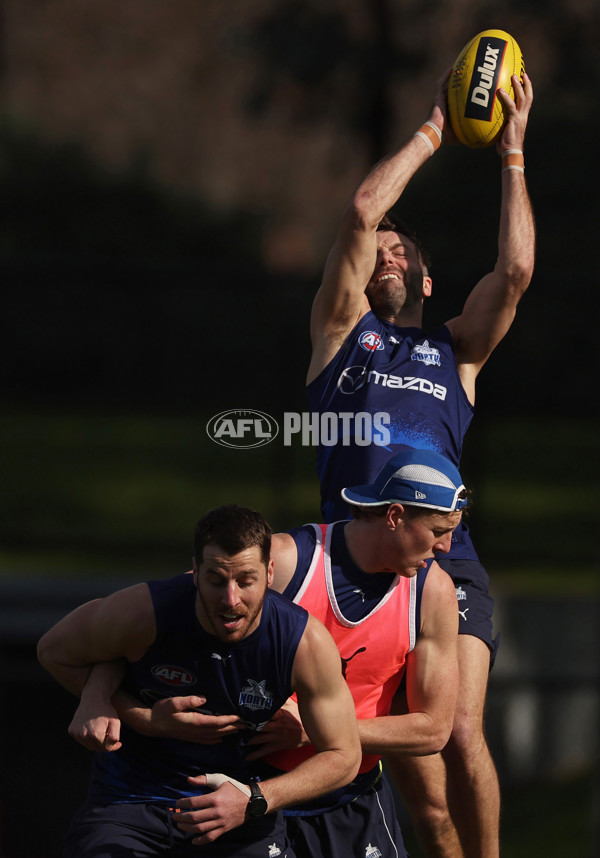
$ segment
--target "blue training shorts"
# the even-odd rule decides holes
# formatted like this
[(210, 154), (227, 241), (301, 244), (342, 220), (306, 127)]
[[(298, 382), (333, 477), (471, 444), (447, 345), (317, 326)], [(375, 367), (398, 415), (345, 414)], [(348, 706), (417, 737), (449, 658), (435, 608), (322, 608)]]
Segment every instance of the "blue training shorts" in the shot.
[(493, 636), (492, 615), (494, 601), (489, 592), (489, 576), (485, 569), (479, 561), (467, 559), (454, 559), (437, 555), (436, 559), (441, 568), (449, 574), (453, 581), (456, 589), (459, 613), (459, 634), (471, 635), (479, 638), (487, 644), (491, 654), (491, 667), (495, 659), (499, 644), (499, 638)]
[(247, 822), (243, 825), (226, 833), (210, 844), (200, 846), (192, 844), (193, 835), (181, 831), (176, 824), (176, 814), (162, 804), (85, 805), (75, 814), (68, 832), (64, 858), (155, 858), (162, 855), (171, 858), (268, 858), (297, 858), (287, 839), (285, 823), (282, 812), (270, 814)]
[(393, 793), (384, 774), (374, 785), (353, 800), (338, 808), (309, 816), (286, 816), (288, 835), (297, 858), (385, 858), (408, 858), (397, 817)]

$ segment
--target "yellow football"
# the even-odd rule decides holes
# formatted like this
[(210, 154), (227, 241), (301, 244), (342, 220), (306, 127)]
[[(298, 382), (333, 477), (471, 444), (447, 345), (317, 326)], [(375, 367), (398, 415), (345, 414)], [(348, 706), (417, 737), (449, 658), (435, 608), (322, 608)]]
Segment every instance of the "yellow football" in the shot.
[(523, 82), (524, 64), (522, 53), (515, 39), (504, 30), (490, 29), (480, 33), (468, 42), (455, 61), (448, 84), (448, 102), (449, 116), (453, 131), (460, 141), (469, 147), (480, 148), (492, 145), (501, 133), (505, 118), (503, 105), (497, 94), (497, 89), (501, 87), (514, 99), (515, 95), (511, 80), (512, 75), (517, 75)]

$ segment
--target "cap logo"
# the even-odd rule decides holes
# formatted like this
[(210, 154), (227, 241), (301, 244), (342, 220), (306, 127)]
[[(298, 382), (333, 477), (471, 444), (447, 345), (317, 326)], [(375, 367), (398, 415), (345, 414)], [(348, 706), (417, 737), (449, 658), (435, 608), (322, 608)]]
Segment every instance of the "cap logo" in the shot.
[(451, 462), (440, 454), (427, 450), (413, 450), (408, 452), (402, 451), (391, 458), (388, 463), (382, 467), (374, 482), (370, 484), (342, 489), (342, 496), (348, 503), (360, 506), (381, 506), (387, 503), (401, 503), (452, 512), (462, 510), (467, 504), (467, 499), (459, 472)]

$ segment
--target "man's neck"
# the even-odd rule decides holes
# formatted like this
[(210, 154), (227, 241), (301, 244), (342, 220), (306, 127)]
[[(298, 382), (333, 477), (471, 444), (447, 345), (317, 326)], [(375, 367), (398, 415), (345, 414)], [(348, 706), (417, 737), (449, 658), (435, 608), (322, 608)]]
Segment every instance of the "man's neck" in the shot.
[(374, 314), (382, 321), (393, 324), (398, 327), (411, 327), (422, 328), (422, 308), (403, 308), (395, 312), (392, 308), (381, 308), (371, 308)]
[(349, 555), (358, 568), (369, 574), (393, 571), (381, 565), (378, 559), (377, 547), (379, 540), (378, 529), (373, 527), (373, 523), (360, 519), (352, 519), (344, 528), (344, 537)]

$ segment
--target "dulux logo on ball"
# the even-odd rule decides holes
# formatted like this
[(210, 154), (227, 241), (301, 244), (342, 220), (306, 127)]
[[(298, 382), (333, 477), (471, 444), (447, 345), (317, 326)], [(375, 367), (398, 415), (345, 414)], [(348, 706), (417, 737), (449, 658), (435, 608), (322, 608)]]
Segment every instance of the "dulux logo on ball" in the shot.
[(236, 409), (222, 412), (211, 418), (206, 427), (207, 434), (216, 443), (229, 448), (249, 449), (264, 446), (274, 440), (279, 431), (278, 423), (269, 415), (261, 411)]

